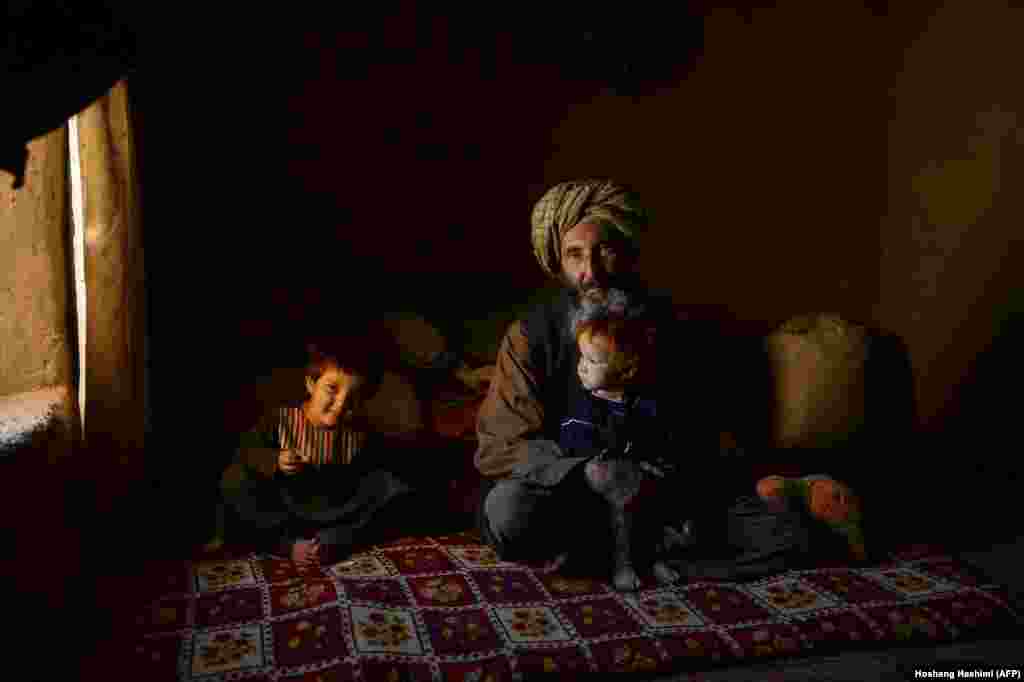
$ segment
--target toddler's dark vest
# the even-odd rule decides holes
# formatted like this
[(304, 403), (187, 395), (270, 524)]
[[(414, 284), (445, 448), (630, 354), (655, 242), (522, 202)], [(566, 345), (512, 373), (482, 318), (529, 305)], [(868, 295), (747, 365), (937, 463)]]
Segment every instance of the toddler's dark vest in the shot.
[[(544, 438), (559, 442), (562, 424), (565, 418), (573, 414), (575, 408), (590, 400), (589, 395), (581, 385), (577, 375), (579, 352), (577, 345), (569, 329), (569, 315), (575, 294), (572, 290), (565, 289), (548, 302), (537, 307), (525, 317), (524, 322), (530, 361), (537, 374), (539, 394), (544, 407)], [(651, 294), (643, 294), (643, 301), (649, 306), (648, 313), (658, 326), (658, 348), (664, 359), (659, 360), (658, 366), (664, 370), (665, 376), (659, 378), (656, 395), (649, 396), (663, 407), (681, 407), (680, 401), (693, 399), (693, 395), (672, 376), (685, 369), (686, 361), (681, 339), (677, 335), (679, 329), (669, 299)]]

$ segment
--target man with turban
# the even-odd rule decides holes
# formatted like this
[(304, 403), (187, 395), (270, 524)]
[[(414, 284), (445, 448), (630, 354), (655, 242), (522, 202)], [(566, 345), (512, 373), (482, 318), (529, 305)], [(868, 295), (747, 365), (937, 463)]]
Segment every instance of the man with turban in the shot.
[[(587, 482), (583, 457), (561, 450), (558, 430), (581, 389), (576, 372), (580, 354), (571, 328), (574, 314), (587, 304), (599, 304), (618, 290), (645, 307), (657, 327), (656, 361), (659, 371), (654, 389), (678, 426), (677, 452), (663, 453), (685, 466), (677, 474), (696, 482), (670, 500), (681, 512), (679, 528), (696, 529), (697, 547), (714, 548), (716, 559), (674, 565), (684, 575), (731, 577), (778, 571), (796, 554), (804, 555), (808, 538), (798, 515), (768, 507), (752, 497), (738, 500), (749, 482), (730, 474), (729, 458), (723, 457), (719, 442), (722, 401), (716, 398), (715, 357), (724, 353), (721, 336), (675, 314), (669, 297), (655, 294), (643, 285), (636, 271), (640, 236), (648, 225), (648, 216), (629, 189), (611, 180), (589, 179), (561, 183), (549, 189), (537, 202), (532, 213), (532, 239), (535, 256), (546, 274), (565, 285), (557, 295), (510, 325), (500, 347), (489, 393), (478, 414), (476, 466), (484, 478), (477, 522), (482, 535), (503, 560), (541, 561), (567, 555), (595, 571), (606, 566), (612, 548), (604, 502)], [(666, 537), (687, 543), (686, 534), (666, 529)]]
[(491, 388), (478, 416), (479, 447), (474, 463), (485, 478), (478, 521), (482, 535), (505, 560), (543, 560), (567, 553), (578, 561), (581, 554), (591, 566), (608, 556), (609, 530), (604, 527), (604, 502), (589, 488), (581, 465), (586, 459), (562, 450), (558, 443), (561, 423), (580, 388), (576, 372), (580, 354), (570, 325), (574, 313), (586, 302), (601, 303), (616, 289), (643, 303), (658, 326), (659, 344), (677, 361), (657, 364), (661, 367), (675, 366), (687, 372), (686, 378), (666, 371), (658, 380), (668, 391), (668, 402), (687, 423), (687, 448), (707, 455), (709, 467), (718, 451), (718, 429), (709, 410), (707, 392), (693, 367), (685, 368), (679, 357), (703, 357), (710, 345), (705, 336), (677, 321), (669, 298), (649, 292), (636, 274), (639, 240), (649, 218), (630, 189), (610, 180), (585, 180), (564, 182), (549, 189), (535, 205), (532, 216), (532, 239), (535, 256), (546, 274), (566, 285), (558, 294), (511, 325), (502, 341)]

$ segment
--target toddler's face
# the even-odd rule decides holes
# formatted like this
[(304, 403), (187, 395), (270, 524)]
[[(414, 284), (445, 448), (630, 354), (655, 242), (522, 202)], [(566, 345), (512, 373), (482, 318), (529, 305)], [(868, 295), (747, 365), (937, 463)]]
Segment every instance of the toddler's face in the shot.
[(364, 378), (347, 373), (331, 365), (314, 384), (307, 376), (306, 383), (309, 396), (307, 415), (314, 425), (326, 428), (335, 428), (339, 422), (350, 416), (357, 396), (364, 383)]
[(610, 365), (611, 355), (608, 350), (607, 342), (603, 337), (584, 334), (579, 341), (580, 358), (577, 371), (581, 383), (586, 390), (591, 391), (610, 387), (615, 374)]

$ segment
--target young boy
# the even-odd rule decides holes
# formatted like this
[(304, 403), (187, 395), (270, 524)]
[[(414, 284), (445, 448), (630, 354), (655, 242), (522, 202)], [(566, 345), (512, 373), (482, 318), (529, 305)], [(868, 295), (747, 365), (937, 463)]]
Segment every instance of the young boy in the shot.
[(359, 406), (373, 395), (383, 374), (379, 350), (370, 338), (335, 338), (310, 345), (305, 378), (306, 398), (302, 402), (275, 407), (264, 414), (255, 427), (241, 436), (236, 459), (223, 474), (221, 484), (223, 503), (218, 510), (218, 535), (206, 548), (213, 552), (228, 540), (289, 557), (301, 567), (310, 569), (320, 563), (341, 560), (354, 544), (386, 525), (404, 522), (392, 513), (413, 489), (401, 473), (401, 463), (386, 461), (378, 439), (357, 418)]

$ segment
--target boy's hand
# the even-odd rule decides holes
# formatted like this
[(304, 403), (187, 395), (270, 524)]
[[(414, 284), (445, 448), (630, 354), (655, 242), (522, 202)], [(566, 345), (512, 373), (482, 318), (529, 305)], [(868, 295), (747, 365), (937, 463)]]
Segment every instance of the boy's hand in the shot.
[(299, 473), (305, 465), (305, 462), (298, 453), (292, 450), (281, 450), (278, 457), (277, 462), (278, 469), (285, 475), (293, 475)]

